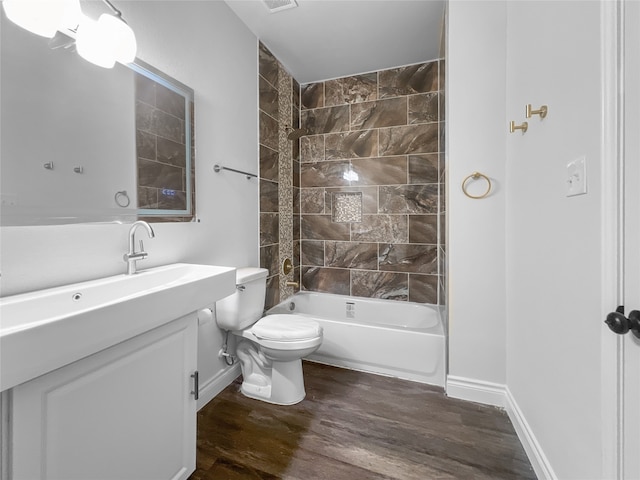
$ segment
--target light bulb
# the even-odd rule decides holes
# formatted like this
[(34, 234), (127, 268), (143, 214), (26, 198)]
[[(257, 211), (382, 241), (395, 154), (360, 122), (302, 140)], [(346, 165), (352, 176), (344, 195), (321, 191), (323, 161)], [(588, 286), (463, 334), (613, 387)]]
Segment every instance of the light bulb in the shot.
[[(73, 23), (73, 18), (77, 19), (80, 13), (80, 7), (79, 0), (3, 0), (3, 7), (8, 19), (19, 26), (33, 33), (44, 37), (51, 38), (55, 35), (57, 30), (66, 27), (70, 22)], [(76, 24), (71, 27), (75, 28)]]
[(104, 68), (112, 68), (115, 64), (116, 57), (111, 32), (102, 22), (102, 24), (87, 17), (83, 17), (80, 22), (78, 27), (76, 39), (76, 46), (78, 54), (87, 61)]
[(121, 18), (108, 14), (102, 14), (98, 21), (108, 32), (114, 51), (115, 57), (118, 62), (125, 64), (133, 62), (135, 59), (137, 47), (136, 39), (133, 31)]

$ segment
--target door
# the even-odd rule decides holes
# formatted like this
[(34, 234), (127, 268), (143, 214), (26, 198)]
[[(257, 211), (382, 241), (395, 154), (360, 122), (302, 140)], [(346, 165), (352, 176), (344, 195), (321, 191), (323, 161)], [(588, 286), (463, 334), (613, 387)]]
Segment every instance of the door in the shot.
[[(624, 193), (625, 232), (624, 253), (624, 304), (628, 315), (633, 310), (640, 311), (640, 1), (625, 1), (624, 6), (624, 30), (625, 34), (624, 63), (625, 72), (624, 85)], [(632, 332), (624, 336), (622, 344), (624, 379), (622, 392), (623, 398), (622, 438), (623, 442), (623, 479), (628, 480), (640, 480), (640, 339)]]

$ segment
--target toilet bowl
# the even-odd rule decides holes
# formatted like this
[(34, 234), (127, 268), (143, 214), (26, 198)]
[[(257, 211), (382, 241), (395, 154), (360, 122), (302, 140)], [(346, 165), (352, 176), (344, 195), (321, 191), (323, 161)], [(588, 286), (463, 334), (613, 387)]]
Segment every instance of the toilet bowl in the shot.
[(237, 337), (236, 354), (241, 364), (243, 378), (241, 392), (248, 397), (280, 405), (290, 405), (300, 402), (305, 396), (304, 382), (301, 359), (315, 351), (322, 344), (322, 327), (316, 322), (297, 315), (272, 315), (262, 318), (266, 288), (267, 270), (258, 268), (238, 268), (236, 274), (236, 292), (216, 303), (216, 321), (219, 327), (232, 333)]

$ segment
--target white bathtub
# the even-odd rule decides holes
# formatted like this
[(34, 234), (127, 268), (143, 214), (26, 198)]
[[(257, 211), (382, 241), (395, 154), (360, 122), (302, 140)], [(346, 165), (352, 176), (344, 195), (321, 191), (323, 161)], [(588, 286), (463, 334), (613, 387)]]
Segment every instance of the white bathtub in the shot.
[(310, 292), (301, 292), (269, 310), (267, 314), (294, 313), (317, 320), (324, 329), (323, 345), (307, 360), (369, 372), (387, 375), (433, 385), (444, 386), (445, 372), (445, 344), (444, 331), (440, 317), (439, 307), (431, 305), (354, 297)]

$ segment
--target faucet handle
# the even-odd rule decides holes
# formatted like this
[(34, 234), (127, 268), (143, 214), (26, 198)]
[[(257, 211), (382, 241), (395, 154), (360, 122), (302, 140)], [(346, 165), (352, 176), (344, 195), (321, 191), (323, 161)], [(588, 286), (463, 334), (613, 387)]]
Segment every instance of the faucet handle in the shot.
[(143, 241), (141, 238), (139, 241), (140, 248), (140, 252), (144, 252), (144, 248)]

